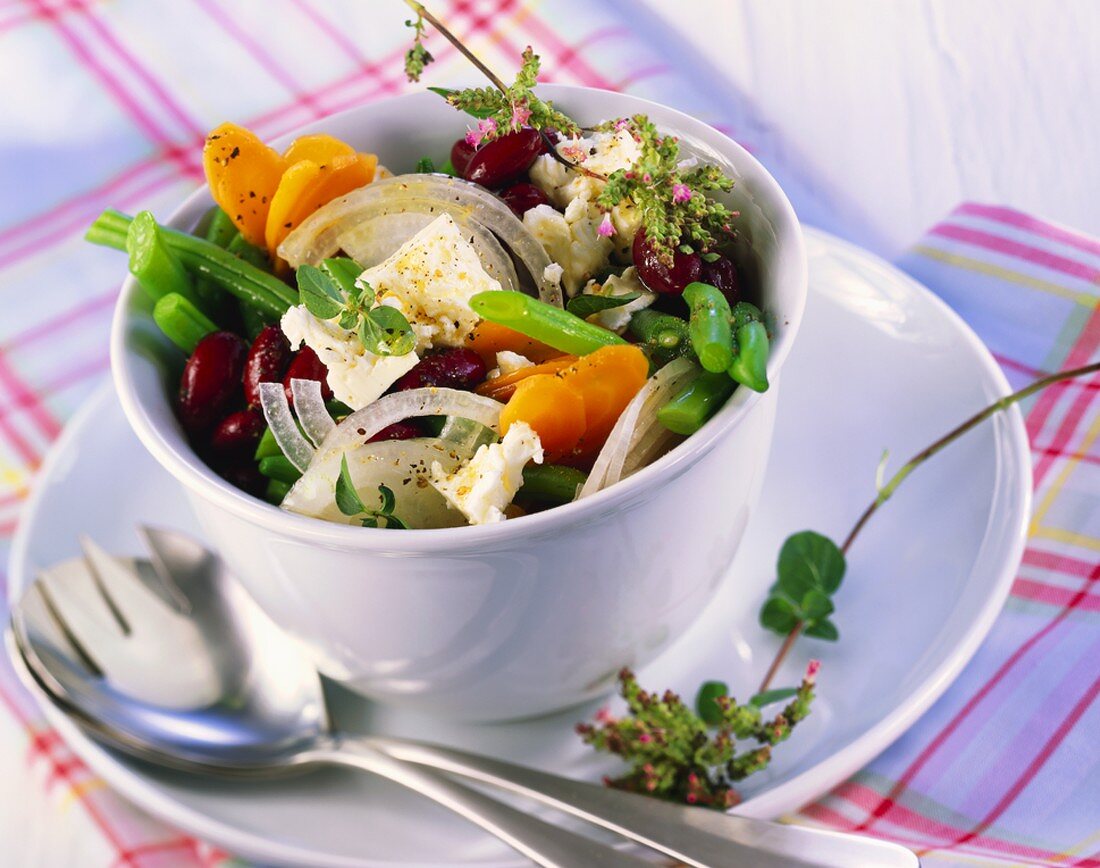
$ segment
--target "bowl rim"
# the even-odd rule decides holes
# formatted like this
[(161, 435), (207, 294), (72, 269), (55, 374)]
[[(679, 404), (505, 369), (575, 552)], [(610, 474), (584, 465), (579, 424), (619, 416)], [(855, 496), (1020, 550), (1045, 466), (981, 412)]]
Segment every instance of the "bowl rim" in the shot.
[[(168, 472), (188, 490), (240, 518), (274, 532), (308, 542), (345, 548), (410, 553), (476, 548), (521, 537), (551, 533), (610, 511), (678, 474), (732, 433), (765, 395), (740, 388), (702, 428), (664, 456), (624, 480), (589, 497), (532, 514), (492, 524), (420, 529), (413, 533), (386, 528), (362, 528), (291, 513), (239, 489), (213, 472), (190, 446), (178, 450), (148, 414), (133, 382), (126, 330), (137, 282), (128, 274), (117, 299), (111, 323), (110, 352), (112, 379), (126, 418), (143, 445)], [(799, 330), (807, 298), (807, 257), (803, 235), (794, 209), (777, 181), (747, 150), (713, 126), (678, 110), (638, 96), (585, 86), (540, 84), (539, 91), (556, 100), (567, 100), (570, 95), (590, 93), (609, 95), (631, 102), (631, 112), (656, 108), (677, 131), (706, 141), (733, 162), (739, 174), (755, 173), (753, 192), (770, 187), (769, 218), (778, 235), (787, 234), (786, 245), (792, 256), (797, 295), (786, 317), (781, 338), (773, 346), (766, 368), (773, 391), (777, 387), (779, 374)], [(387, 103), (439, 100), (434, 94), (423, 91), (388, 97), (319, 118), (274, 139), (276, 145)], [(174, 210), (164, 224), (187, 230), (194, 221), (193, 213), (212, 204), (206, 184), (201, 185)]]

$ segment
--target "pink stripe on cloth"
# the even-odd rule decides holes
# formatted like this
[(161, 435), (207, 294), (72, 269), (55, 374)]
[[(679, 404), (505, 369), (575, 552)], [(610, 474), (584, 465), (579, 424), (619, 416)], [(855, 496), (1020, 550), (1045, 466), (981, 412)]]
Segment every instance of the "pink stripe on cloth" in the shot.
[[(952, 842), (964, 834), (964, 830), (947, 823), (937, 816), (917, 812), (897, 802), (892, 809), (892, 831), (902, 827), (924, 836), (910, 842), (928, 850), (943, 849), (965, 843), (972, 843), (971, 852), (997, 853), (1022, 858), (1041, 860), (1040, 865), (1057, 858), (1059, 854), (1047, 849), (975, 834), (963, 841)], [(852, 779), (834, 790), (832, 795), (843, 799), (863, 809), (872, 809), (882, 797), (880, 793), (856, 779)], [(851, 831), (858, 831), (860, 827), (848, 820)]]
[(1032, 232), (1041, 237), (1075, 247), (1085, 252), (1100, 255), (1100, 242), (1075, 231), (1056, 225), (1011, 208), (975, 203), (966, 203), (952, 213), (975, 216), (997, 221), (1014, 227)]
[(960, 241), (982, 248), (1015, 257), (1033, 264), (1074, 277), (1093, 282), (1100, 281), (1100, 270), (1085, 264), (1050, 252), (1040, 247), (1026, 244), (977, 229), (954, 225), (949, 222), (939, 224), (930, 231), (932, 235)]
[(1070, 575), (1094, 580), (1098, 577), (1096, 573), (1096, 567), (1094, 563), (1058, 553), (1040, 550), (1030, 545), (1024, 552), (1023, 563), (1029, 565)]
[[(1012, 588), (1012, 596), (1052, 606), (1066, 606), (1074, 597), (1076, 593), (1068, 589), (1032, 580), (1022, 579), (1017, 579)], [(1088, 594), (1081, 598), (1076, 604), (1077, 609), (1084, 612), (1100, 612), (1100, 595)]]

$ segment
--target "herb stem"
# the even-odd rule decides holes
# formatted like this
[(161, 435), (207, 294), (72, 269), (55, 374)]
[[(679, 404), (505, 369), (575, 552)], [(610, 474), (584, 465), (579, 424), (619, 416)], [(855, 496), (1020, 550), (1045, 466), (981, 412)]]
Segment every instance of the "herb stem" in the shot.
[[(992, 403), (957, 426), (916, 454), (897, 471), (894, 475), (879, 491), (876, 497), (861, 514), (840, 548), (842, 553), (846, 555), (857, 537), (877, 510), (891, 498), (901, 484), (915, 469), (969, 431), (999, 412), (1007, 409), (1022, 400), (1056, 383), (1093, 373), (1100, 372), (1100, 362), (1055, 373), (1039, 379), (1025, 387)], [(803, 630), (803, 624), (800, 620), (791, 630), (783, 641), (765, 675), (757, 692), (762, 692), (768, 689), (774, 677)]]
[(467, 59), (480, 71), (486, 76), (495, 87), (503, 93), (507, 93), (507, 85), (497, 76), (475, 55), (437, 18), (420, 3), (415, 0), (405, 0), (406, 4), (419, 16), (426, 20), (441, 34)]

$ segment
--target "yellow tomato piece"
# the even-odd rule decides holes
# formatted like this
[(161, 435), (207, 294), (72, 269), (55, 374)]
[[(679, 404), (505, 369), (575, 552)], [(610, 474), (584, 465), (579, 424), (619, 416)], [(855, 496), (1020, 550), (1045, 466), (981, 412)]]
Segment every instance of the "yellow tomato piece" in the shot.
[(269, 253), (275, 258), (278, 246), (292, 230), (315, 211), (335, 198), (370, 183), (377, 165), (377, 159), (374, 155), (354, 153), (334, 157), (323, 164), (310, 160), (300, 160), (286, 169), (272, 198), (265, 229), (264, 238)]
[(264, 244), (269, 208), (285, 168), (284, 158), (248, 130), (228, 122), (208, 133), (203, 152), (203, 166), (213, 199), (233, 221), (246, 241), (260, 246)]
[(324, 164), (339, 156), (347, 156), (355, 153), (354, 148), (346, 143), (327, 134), (312, 134), (297, 138), (286, 150), (283, 155), (287, 164), (291, 165), (301, 160), (310, 160), (319, 164)]
[(500, 415), (500, 434), (506, 434), (509, 427), (519, 421), (527, 423), (538, 435), (548, 462), (558, 461), (572, 453), (585, 431), (585, 408), (581, 396), (556, 375), (544, 374), (526, 378), (519, 383)]

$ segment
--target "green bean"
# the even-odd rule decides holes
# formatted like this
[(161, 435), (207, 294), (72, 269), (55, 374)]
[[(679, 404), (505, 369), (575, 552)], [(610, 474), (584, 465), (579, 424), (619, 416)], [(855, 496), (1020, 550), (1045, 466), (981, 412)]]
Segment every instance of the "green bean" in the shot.
[(552, 505), (558, 505), (570, 502), (574, 499), (578, 488), (584, 484), (588, 475), (580, 470), (568, 466), (548, 464), (539, 465), (529, 464), (523, 468), (523, 484), (520, 490), (520, 496), (524, 499)]
[(737, 355), (728, 370), (729, 376), (734, 380), (757, 392), (765, 392), (769, 386), (766, 367), (769, 351), (769, 340), (765, 327), (761, 321), (747, 322), (738, 328), (736, 333), (737, 347)]
[(763, 322), (763, 316), (760, 310), (754, 305), (748, 302), (738, 302), (733, 308), (731, 312), (731, 328), (734, 333), (742, 326), (751, 322)]
[(254, 459), (258, 462), (266, 458), (274, 456), (280, 456), (283, 454), (270, 428), (267, 428), (261, 437), (254, 454)]
[(709, 372), (718, 373), (727, 371), (733, 360), (730, 306), (721, 292), (713, 286), (700, 282), (692, 282), (684, 289), (683, 296), (690, 309), (689, 333), (694, 350), (703, 368)]
[(149, 211), (139, 213), (130, 224), (127, 232), (126, 247), (129, 257), (129, 269), (147, 295), (155, 302), (168, 294), (179, 294), (194, 303), (198, 302), (191, 277), (175, 253), (166, 244), (162, 230)]
[(281, 504), (290, 490), (291, 484), (275, 479), (269, 479), (265, 493), (266, 499), (275, 505)]
[(264, 457), (259, 462), (258, 468), (261, 474), (269, 478), (290, 484), (294, 483), (303, 475), (284, 455)]
[(243, 334), (249, 342), (254, 341), (261, 331), (268, 325), (274, 323), (275, 319), (244, 303), (238, 304)]
[(231, 217), (218, 206), (214, 206), (209, 215), (209, 219), (202, 237), (208, 241), (224, 249), (228, 249), (233, 240), (239, 236), (239, 232)]
[(270, 269), (270, 260), (266, 251), (246, 241), (243, 236), (237, 233), (224, 248), (229, 252), (258, 269), (268, 273)]
[[(197, 277), (207, 277), (232, 295), (274, 318), (279, 318), (291, 306), (298, 303), (297, 293), (279, 279), (247, 263), (230, 253), (203, 239), (165, 227), (161, 227), (162, 236), (167, 246), (175, 252), (186, 269)], [(105, 246), (118, 247), (118, 233), (120, 222), (131, 220), (117, 212), (104, 212), (85, 236), (89, 240)]]
[(503, 325), (563, 352), (578, 355), (588, 354), (604, 346), (624, 344), (624, 340), (614, 333), (588, 322), (565, 311), (520, 292), (506, 291), (489, 291), (476, 294), (470, 300), (471, 308), (485, 319)]
[(217, 330), (217, 325), (207, 317), (187, 298), (176, 293), (169, 293), (157, 300), (153, 310), (153, 319), (164, 334), (186, 354), (190, 355), (203, 337)]
[[(239, 233), (231, 218), (219, 206), (213, 206), (207, 213), (194, 233), (226, 250)], [(206, 278), (201, 278), (195, 281), (195, 291), (205, 310), (223, 320), (230, 314), (229, 305), (231, 301), (216, 283)]]
[(122, 251), (126, 251), (126, 237), (131, 218), (114, 209), (105, 209), (91, 225), (84, 236), (87, 241), (102, 246), (110, 247)]
[(719, 409), (734, 389), (735, 383), (724, 373), (716, 373), (704, 372), (657, 411), (658, 421), (666, 428), (681, 435), (690, 435), (698, 431), (707, 420)]
[(659, 367), (682, 355), (690, 349), (688, 323), (680, 317), (651, 310), (646, 308), (632, 315), (628, 327), (629, 333), (643, 343), (643, 347), (655, 365)]

